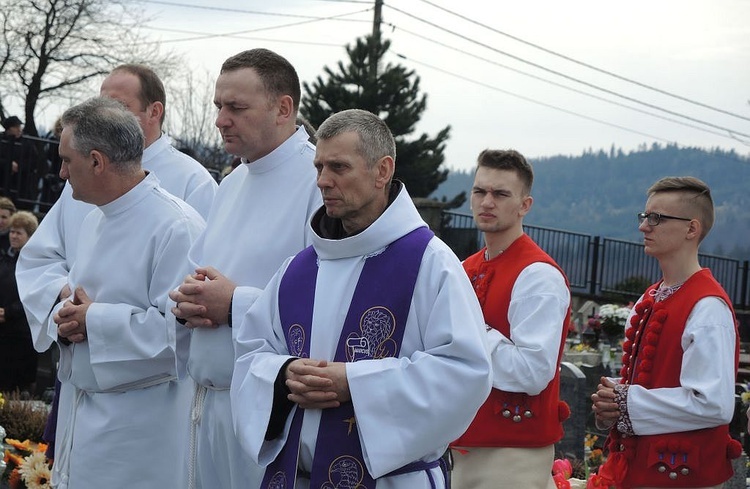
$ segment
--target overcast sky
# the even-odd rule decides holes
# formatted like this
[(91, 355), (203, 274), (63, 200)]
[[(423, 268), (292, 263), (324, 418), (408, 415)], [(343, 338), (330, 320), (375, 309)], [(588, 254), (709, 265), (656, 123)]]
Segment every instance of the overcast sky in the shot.
[[(746, 0), (526, 0), (518, 2), (487, 0), (386, 0), (383, 12), (383, 34), (393, 42), (387, 63), (399, 63), (416, 70), (429, 103), (418, 130), (433, 135), (448, 123), (453, 127), (445, 155), (448, 168), (470, 168), (481, 149), (513, 147), (531, 158), (563, 154), (576, 155), (588, 148), (608, 150), (612, 144), (628, 152), (643, 144), (674, 142), (684, 146), (732, 148), (746, 157), (750, 152), (750, 1)], [(214, 0), (140, 1), (150, 19), (144, 32), (167, 48), (183, 54), (191, 69), (215, 77), (223, 59), (247, 48), (266, 47), (286, 56), (298, 70), (301, 80), (309, 82), (345, 57), (344, 45), (372, 31), (373, 1), (305, 0), (264, 1)], [(735, 114), (728, 115), (615, 78), (534, 47), (530, 44), (679, 96)], [(597, 99), (558, 86), (562, 85), (601, 98)]]

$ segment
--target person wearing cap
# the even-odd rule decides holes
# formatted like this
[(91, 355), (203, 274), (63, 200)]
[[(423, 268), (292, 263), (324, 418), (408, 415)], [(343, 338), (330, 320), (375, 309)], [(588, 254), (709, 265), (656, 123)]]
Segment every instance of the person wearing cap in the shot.
[[(20, 140), (22, 136), (23, 122), (16, 116), (10, 116), (2, 121), (2, 124), (4, 131), (0, 137), (3, 149), (0, 150), (0, 154), (6, 153), (7, 150), (10, 154), (11, 168), (11, 173), (14, 174), (18, 173), (19, 167), (18, 163), (14, 158), (13, 149), (12, 145)], [(0, 157), (2, 168), (0, 168), (0, 180), (6, 172), (4, 167), (6, 162), (4, 157)]]
[(23, 122), (16, 116), (10, 116), (3, 121), (2, 125), (5, 130), (2, 137), (9, 139), (18, 139), (22, 136)]

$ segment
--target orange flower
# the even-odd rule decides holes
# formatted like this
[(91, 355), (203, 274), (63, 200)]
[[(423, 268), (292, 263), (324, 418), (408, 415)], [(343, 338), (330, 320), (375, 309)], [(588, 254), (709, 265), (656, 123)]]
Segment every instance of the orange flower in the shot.
[(20, 487), (21, 481), (21, 476), (17, 469), (14, 469), (11, 473), (8, 480), (9, 486), (11, 489), (15, 489)]
[(31, 445), (31, 441), (27, 439), (25, 441), (21, 442), (15, 439), (6, 438), (5, 442), (18, 450), (27, 451), (27, 452), (32, 451)]
[(17, 467), (21, 465), (23, 462), (23, 457), (19, 455), (13, 453), (6, 449), (4, 455), (4, 460), (6, 463), (11, 462)]

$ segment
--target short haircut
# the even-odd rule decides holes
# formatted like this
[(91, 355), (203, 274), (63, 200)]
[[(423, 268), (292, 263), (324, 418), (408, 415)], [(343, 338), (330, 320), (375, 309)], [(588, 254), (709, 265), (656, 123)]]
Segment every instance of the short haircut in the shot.
[(318, 140), (328, 140), (343, 133), (356, 132), (359, 137), (359, 143), (357, 151), (365, 160), (370, 169), (381, 159), (386, 156), (392, 157), (395, 163), (396, 155), (396, 147), (394, 138), (389, 128), (382, 119), (370, 112), (359, 109), (348, 109), (332, 115), (321, 124), (316, 134)]
[(39, 225), (38, 220), (34, 214), (28, 211), (19, 211), (11, 216), (9, 223), (9, 228), (20, 228), (24, 229), (29, 237), (33, 235)]
[(11, 214), (15, 213), (17, 209), (15, 205), (11, 199), (6, 197), (0, 197), (0, 210), (6, 210), (10, 211)]
[(712, 228), (714, 221), (714, 206), (711, 194), (710, 189), (706, 183), (699, 179), (691, 176), (686, 176), (682, 177), (665, 177), (657, 181), (648, 189), (647, 194), (648, 197), (658, 193), (676, 193), (680, 194), (680, 202), (686, 206), (692, 216), (685, 216), (697, 219), (701, 222), (702, 228), (700, 239), (702, 241)]
[(264, 48), (257, 48), (241, 52), (227, 59), (222, 65), (220, 74), (246, 68), (253, 69), (262, 81), (265, 90), (270, 97), (276, 98), (286, 95), (292, 97), (294, 112), (298, 112), (301, 96), (300, 82), (296, 71), (288, 60), (274, 52)]
[(112, 72), (125, 72), (134, 75), (139, 79), (140, 85), (139, 98), (142, 104), (142, 109), (155, 102), (160, 102), (164, 108), (159, 124), (163, 124), (166, 111), (166, 93), (162, 81), (152, 69), (144, 65), (136, 64), (124, 64), (116, 67)]
[(74, 149), (87, 156), (92, 150), (97, 150), (106, 155), (112, 162), (115, 167), (121, 171), (130, 171), (140, 167), (140, 161), (144, 150), (145, 140), (141, 127), (136, 117), (119, 102), (110, 98), (98, 96), (90, 99), (65, 111), (62, 117), (63, 127), (70, 127), (72, 132), (71, 143)]
[(506, 170), (515, 171), (523, 184), (525, 195), (529, 195), (532, 189), (534, 177), (533, 170), (531, 166), (522, 154), (517, 151), (512, 149), (504, 150), (497, 150), (485, 149), (479, 154), (477, 162), (477, 168), (484, 167), (500, 170)]

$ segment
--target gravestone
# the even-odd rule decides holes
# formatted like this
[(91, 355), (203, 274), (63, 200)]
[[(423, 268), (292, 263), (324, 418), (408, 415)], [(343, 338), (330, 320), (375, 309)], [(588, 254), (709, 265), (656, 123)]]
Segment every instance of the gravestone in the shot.
[(602, 376), (606, 375), (607, 369), (600, 363), (593, 365), (583, 364), (578, 366), (585, 376), (586, 383), (585, 387), (586, 411), (586, 432), (599, 435), (601, 440), (605, 439), (608, 432), (598, 429), (595, 425), (595, 421), (592, 409), (591, 395), (595, 392)]
[(555, 445), (556, 458), (567, 458), (573, 460), (584, 460), (584, 440), (586, 429), (586, 422), (590, 406), (589, 394), (587, 388), (585, 375), (577, 366), (568, 362), (562, 362), (560, 376), (561, 380), (560, 389), (560, 399), (568, 403), (572, 415), (563, 423), (564, 437)]

